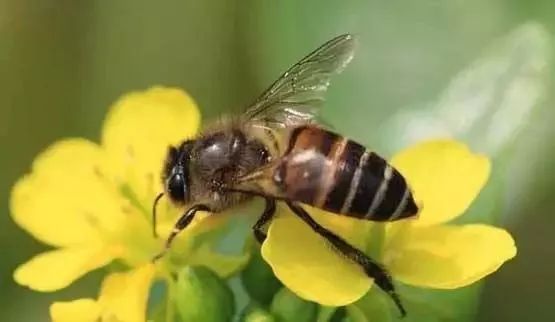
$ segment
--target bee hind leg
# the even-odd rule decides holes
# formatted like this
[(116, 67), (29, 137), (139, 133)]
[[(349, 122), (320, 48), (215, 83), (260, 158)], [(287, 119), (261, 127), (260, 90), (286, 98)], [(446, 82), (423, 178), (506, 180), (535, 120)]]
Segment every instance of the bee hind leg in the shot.
[(266, 202), (265, 208), (263, 212), (257, 221), (252, 227), (254, 235), (258, 242), (261, 244), (266, 240), (266, 234), (263, 229), (266, 224), (272, 219), (275, 213), (276, 207), (276, 203), (274, 199), (269, 198), (265, 198), (265, 204)]
[(170, 248), (173, 241), (176, 236), (191, 223), (195, 216), (197, 211), (211, 211), (209, 207), (201, 204), (202, 205), (195, 205), (190, 208), (179, 218), (167, 239), (164, 248), (160, 253), (153, 257), (152, 262), (156, 261), (165, 255)]
[(378, 263), (373, 260), (361, 251), (348, 243), (343, 239), (327, 229), (318, 224), (302, 207), (294, 203), (288, 201), (286, 202), (288, 206), (296, 215), (313, 229), (317, 233), (328, 241), (339, 252), (362, 267), (365, 273), (384, 291), (389, 295), (400, 311), (402, 316), (406, 316), (406, 311), (398, 295), (395, 290), (391, 277), (387, 271)]

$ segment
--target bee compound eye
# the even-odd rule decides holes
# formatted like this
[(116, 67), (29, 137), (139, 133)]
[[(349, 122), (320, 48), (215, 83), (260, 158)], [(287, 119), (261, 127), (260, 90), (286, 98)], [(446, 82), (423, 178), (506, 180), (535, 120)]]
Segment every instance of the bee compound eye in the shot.
[(177, 174), (173, 175), (170, 179), (168, 183), (168, 192), (172, 200), (177, 201), (184, 201), (185, 197), (186, 189), (186, 183), (183, 174)]

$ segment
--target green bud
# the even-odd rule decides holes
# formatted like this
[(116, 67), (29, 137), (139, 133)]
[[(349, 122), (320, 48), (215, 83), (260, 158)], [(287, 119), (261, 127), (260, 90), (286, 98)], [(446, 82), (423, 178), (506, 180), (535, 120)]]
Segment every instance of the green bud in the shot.
[(317, 312), (318, 307), (316, 303), (311, 302), (301, 299), (289, 290), (284, 287), (275, 295), (271, 305), (271, 312), (276, 317), (279, 322), (312, 322), (316, 320)]
[(276, 278), (271, 268), (264, 260), (261, 255), (258, 247), (253, 247), (250, 261), (241, 273), (241, 280), (244, 288), (251, 298), (252, 299), (265, 306), (270, 304), (275, 294), (282, 286), (281, 282)]
[(232, 321), (235, 309), (234, 297), (226, 282), (221, 279), (213, 272), (205, 267), (199, 266), (197, 267), (186, 267), (179, 273), (176, 285), (176, 293), (174, 294), (178, 313), (183, 321), (208, 322), (225, 322)]
[(255, 302), (252, 302), (242, 311), (239, 322), (274, 322), (276, 321), (270, 313)]

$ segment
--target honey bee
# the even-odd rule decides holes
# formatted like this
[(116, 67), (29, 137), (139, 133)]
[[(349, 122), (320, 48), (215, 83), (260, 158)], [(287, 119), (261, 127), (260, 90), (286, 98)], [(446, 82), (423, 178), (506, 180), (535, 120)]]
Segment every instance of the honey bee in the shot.
[(165, 190), (155, 200), (153, 211), (153, 227), (155, 235), (156, 204), (165, 193), (176, 206), (191, 205), (179, 219), (166, 241), (165, 250), (154, 258), (160, 258), (169, 248), (175, 236), (191, 222), (198, 211), (206, 211), (216, 214), (255, 197), (265, 198), (265, 209), (253, 227), (254, 236), (261, 244), (266, 239), (265, 225), (271, 221), (276, 209), (276, 201), (284, 202), (295, 214), (332, 245), (334, 249), (357, 264), (384, 291), (391, 297), (403, 316), (406, 312), (396, 292), (390, 276), (383, 266), (314, 220), (301, 204), (307, 204), (336, 214), (374, 221), (393, 221), (415, 216), (418, 208), (404, 177), (375, 152), (320, 125), (315, 120), (332, 76), (341, 72), (353, 58), (356, 41), (352, 35), (346, 34), (333, 38), (291, 67), (239, 116), (204, 130), (195, 138), (186, 140), (176, 147), (169, 148), (162, 175)]

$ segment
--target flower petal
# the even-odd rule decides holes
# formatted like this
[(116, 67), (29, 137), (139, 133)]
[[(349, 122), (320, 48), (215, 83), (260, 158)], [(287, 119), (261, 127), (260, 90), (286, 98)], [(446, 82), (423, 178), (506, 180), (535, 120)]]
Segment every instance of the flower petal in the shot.
[(13, 188), (11, 196), (11, 212), (16, 223), (38, 239), (48, 244), (56, 246), (67, 246), (90, 242), (99, 238), (99, 233), (117, 229), (124, 221), (122, 208), (126, 205), (125, 201), (115, 188), (104, 177), (104, 173), (109, 171), (104, 154), (98, 145), (83, 139), (67, 139), (56, 143), (38, 156), (33, 164), (32, 173), (20, 179)]
[(418, 286), (442, 289), (452, 289), (468, 285), (475, 282), (498, 269), (503, 263), (516, 255), (516, 248), (513, 239), (509, 233), (503, 229), (481, 224), (458, 226), (443, 226), (423, 227), (406, 225), (387, 241), (384, 253), (384, 263), (389, 269), (394, 277), (405, 283)]
[(101, 312), (100, 307), (97, 302), (92, 299), (85, 298), (67, 302), (54, 302), (50, 308), (50, 315), (53, 322), (97, 322)]
[(17, 283), (27, 286), (32, 289), (46, 292), (58, 290), (67, 286), (85, 274), (95, 269), (103, 266), (109, 263), (117, 254), (117, 249), (108, 249), (99, 245), (93, 245), (95, 246), (67, 248), (51, 251), (40, 254), (18, 267), (14, 273), (14, 278)]
[(102, 144), (106, 149), (116, 168), (116, 174), (120, 176), (119, 181), (128, 185), (141, 203), (150, 205), (154, 194), (161, 189), (159, 178), (169, 145), (175, 145), (197, 133), (200, 122), (200, 115), (193, 100), (184, 92), (178, 89), (170, 88), (156, 87), (145, 91), (132, 93), (124, 96), (113, 105), (104, 124), (102, 136)]
[(418, 204), (421, 208), (420, 216), (415, 222), (420, 225), (427, 225), (446, 222), (463, 213), (475, 198), (487, 181), (490, 173), (490, 163), (487, 157), (471, 153), (467, 146), (459, 142), (450, 140), (436, 140), (421, 143), (402, 151), (392, 159), (392, 163), (407, 179), (412, 189)]
[[(346, 305), (355, 301), (361, 297), (370, 289), (372, 282), (358, 266), (331, 249), (330, 245), (303, 222), (287, 210), (283, 210), (272, 222), (268, 232), (268, 236), (262, 247), (262, 255), (272, 268), (279, 280), (300, 297), (323, 305), (338, 306)], [(312, 209), (310, 212), (315, 220), (342, 236), (346, 236), (352, 244), (360, 244), (360, 240), (353, 240), (357, 237), (352, 232), (357, 230), (357, 222), (342, 219), (348, 219)]]
[(124, 273), (113, 273), (106, 277), (103, 282), (98, 302), (99, 302), (102, 308), (102, 320), (111, 321), (138, 322), (144, 322), (146, 319), (146, 313), (148, 296), (152, 280), (155, 272), (154, 265), (148, 264)]

